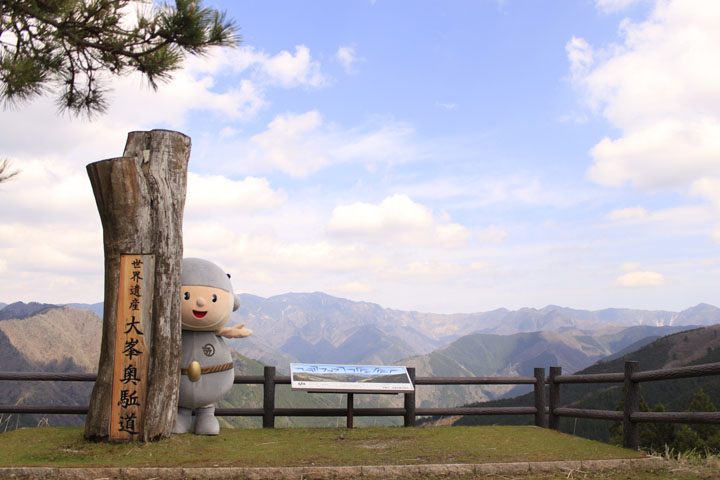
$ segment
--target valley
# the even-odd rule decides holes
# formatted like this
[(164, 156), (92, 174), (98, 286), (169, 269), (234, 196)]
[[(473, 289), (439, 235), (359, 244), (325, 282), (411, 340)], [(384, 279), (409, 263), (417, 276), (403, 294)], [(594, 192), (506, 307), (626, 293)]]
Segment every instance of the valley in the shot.
[[(481, 313), (445, 315), (391, 310), (367, 302), (356, 302), (319, 293), (283, 295), (266, 299), (242, 294), (242, 306), (231, 318), (231, 324), (243, 323), (254, 331), (252, 337), (229, 340), (237, 372), (242, 375), (260, 375), (264, 364), (276, 366), (279, 374), (288, 374), (290, 362), (334, 363), (380, 365), (398, 364), (416, 368), (416, 376), (530, 376), (534, 367), (562, 366), (565, 373), (580, 371), (602, 361), (609, 364), (614, 357), (636, 350), (664, 336), (703, 325), (720, 324), (720, 309), (704, 304), (679, 312), (609, 309), (595, 312), (550, 306), (541, 309), (499, 310)], [(5, 371), (93, 372), (96, 368), (100, 344), (102, 304), (73, 304), (65, 306), (16, 302), (0, 308), (0, 363)], [(90, 384), (51, 382), (28, 384), (10, 381), (0, 394), (0, 403), (86, 405), (90, 390)], [(448, 386), (417, 389), (417, 405), (424, 407), (449, 407), (516, 396), (528, 391), (526, 386)], [(310, 395), (280, 387), (278, 403), (284, 406), (344, 406), (343, 397), (338, 395)], [(262, 392), (260, 386), (236, 386), (220, 406), (251, 407), (261, 404)], [(402, 406), (402, 396), (359, 395), (356, 406)], [(294, 418), (281, 421), (291, 425), (324, 425), (328, 420)], [(257, 419), (227, 417), (226, 423), (239, 426), (257, 426)], [(78, 424), (78, 416), (53, 416), (50, 420), (53, 425)], [(681, 364), (698, 350), (678, 351), (674, 354)], [(35, 425), (42, 418), (28, 415), (21, 423)], [(393, 419), (360, 419), (374, 424), (397, 421)]]

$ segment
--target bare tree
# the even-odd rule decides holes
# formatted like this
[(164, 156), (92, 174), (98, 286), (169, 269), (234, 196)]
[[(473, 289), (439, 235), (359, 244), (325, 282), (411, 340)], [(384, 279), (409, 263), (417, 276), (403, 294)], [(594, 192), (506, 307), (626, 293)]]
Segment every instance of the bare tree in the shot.
[(0, 183), (4, 182), (17, 175), (20, 172), (17, 170), (13, 171), (9, 171), (10, 166), (10, 162), (6, 159), (2, 159), (0, 162)]

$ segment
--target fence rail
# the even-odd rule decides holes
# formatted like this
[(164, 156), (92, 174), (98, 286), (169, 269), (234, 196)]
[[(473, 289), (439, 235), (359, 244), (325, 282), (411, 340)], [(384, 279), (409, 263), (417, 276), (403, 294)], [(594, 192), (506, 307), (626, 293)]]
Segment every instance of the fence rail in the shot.
[[(623, 445), (628, 448), (638, 449), (638, 424), (643, 422), (660, 423), (687, 423), (720, 424), (720, 412), (639, 412), (639, 383), (643, 382), (720, 375), (720, 363), (660, 370), (638, 371), (638, 362), (625, 362), (624, 373), (573, 375), (562, 375), (562, 367), (550, 367), (547, 379), (544, 368), (535, 368), (533, 377), (415, 377), (415, 368), (407, 368), (411, 380), (415, 386), (525, 384), (534, 386), (534, 407), (488, 407), (416, 408), (415, 393), (404, 393), (404, 406), (400, 408), (354, 408), (352, 404), (352, 394), (348, 394), (347, 408), (284, 408), (275, 406), (275, 385), (290, 385), (290, 376), (277, 376), (275, 367), (265, 367), (262, 376), (235, 376), (234, 384), (263, 384), (263, 408), (216, 408), (216, 416), (248, 416), (263, 417), (263, 428), (274, 428), (276, 417), (347, 417), (349, 427), (354, 416), (404, 416), (404, 426), (415, 426), (416, 416), (483, 415), (534, 415), (534, 425), (559, 430), (559, 418), (568, 417), (623, 421)], [(585, 384), (590, 383), (624, 383), (624, 411), (592, 410), (561, 407), (561, 384)], [(95, 381), (96, 374), (29, 372), (0, 372), (0, 381)], [(18, 405), (0, 405), (0, 413), (21, 414), (87, 414), (88, 406)], [(546, 395), (546, 383), (549, 387)]]
[[(348, 404), (346, 408), (284, 408), (275, 406), (275, 385), (291, 385), (290, 376), (276, 375), (276, 367), (265, 367), (263, 376), (247, 376), (235, 375), (234, 384), (254, 384), (263, 385), (263, 408), (217, 408), (215, 414), (222, 416), (240, 416), (263, 417), (263, 428), (274, 428), (276, 417), (347, 417), (348, 426), (352, 426), (352, 419), (356, 416), (399, 416), (404, 418), (404, 426), (415, 426), (417, 416), (470, 415), (534, 415), (536, 426), (547, 427), (545, 400), (545, 368), (536, 368), (534, 377), (415, 377), (415, 368), (408, 368), (408, 373), (414, 385), (486, 385), (527, 384), (535, 386), (535, 407), (485, 408), (416, 408), (414, 392), (404, 394), (404, 406), (400, 408), (355, 408), (352, 404), (352, 394), (348, 394)], [(0, 372), (0, 381), (95, 381), (96, 374), (49, 373), (41, 372)], [(0, 413), (53, 414), (87, 414), (88, 406), (64, 406), (42, 405), (37, 406), (17, 405), (0, 405)]]
[[(625, 361), (623, 373), (575, 375), (562, 375), (562, 367), (550, 367), (548, 380), (549, 386), (549, 427), (559, 430), (559, 417), (570, 417), (623, 421), (623, 446), (637, 450), (639, 445), (639, 423), (680, 423), (703, 424), (720, 424), (720, 412), (641, 412), (639, 408), (639, 387), (641, 382), (668, 380), (720, 375), (720, 362), (695, 366), (639, 372), (639, 361)], [(587, 383), (624, 383), (624, 411), (618, 411), (577, 409), (561, 407), (560, 385), (565, 384), (584, 384)]]

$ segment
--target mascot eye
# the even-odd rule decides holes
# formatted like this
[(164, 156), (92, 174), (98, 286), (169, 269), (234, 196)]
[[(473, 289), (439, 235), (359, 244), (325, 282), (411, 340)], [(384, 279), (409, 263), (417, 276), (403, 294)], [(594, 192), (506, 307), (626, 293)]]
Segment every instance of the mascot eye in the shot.
[(214, 294), (212, 296), (212, 302), (215, 302), (213, 303), (217, 302), (217, 296), (218, 295)]
[(184, 298), (185, 300), (189, 300), (190, 299), (190, 295), (189, 292), (185, 292), (184, 294)]

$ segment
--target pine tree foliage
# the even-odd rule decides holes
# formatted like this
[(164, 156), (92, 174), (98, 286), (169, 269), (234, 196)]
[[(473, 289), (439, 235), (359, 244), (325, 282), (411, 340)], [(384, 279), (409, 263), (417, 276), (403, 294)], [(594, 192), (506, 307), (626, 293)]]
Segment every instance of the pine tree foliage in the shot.
[[(720, 426), (712, 424), (683, 424), (675, 425), (668, 423), (641, 423), (639, 430), (639, 444), (642, 449), (653, 452), (663, 452), (667, 447), (676, 452), (685, 452), (694, 451), (700, 454), (706, 453), (715, 454), (720, 453)], [(695, 391), (693, 398), (686, 412), (713, 412), (718, 411), (709, 396), (701, 388)], [(621, 445), (623, 436), (623, 422), (614, 422), (610, 427), (610, 443)], [(651, 410), (641, 394), (639, 404), (639, 411), (646, 412)], [(664, 412), (665, 408), (662, 403), (658, 403), (652, 411), (657, 412)], [(623, 410), (625, 400), (621, 400), (615, 410)]]
[(212, 46), (235, 46), (240, 40), (234, 21), (226, 19), (226, 13), (202, 6), (202, 0), (176, 0), (175, 5), (157, 4), (150, 0), (1, 0), (0, 5), (0, 98), (6, 106), (29, 100), (51, 90), (55, 92), (60, 109), (75, 114), (103, 113), (107, 108), (105, 84), (108, 76), (140, 72), (154, 90), (159, 82), (169, 79), (172, 72), (180, 67), (185, 54), (203, 54)]
[[(700, 450), (705, 450), (714, 453), (720, 453), (720, 426), (712, 424), (692, 424), (684, 427), (691, 430), (697, 438), (695, 447)], [(687, 411), (690, 412), (716, 412), (717, 410), (710, 398), (702, 389), (698, 389), (695, 393), (692, 401)]]

